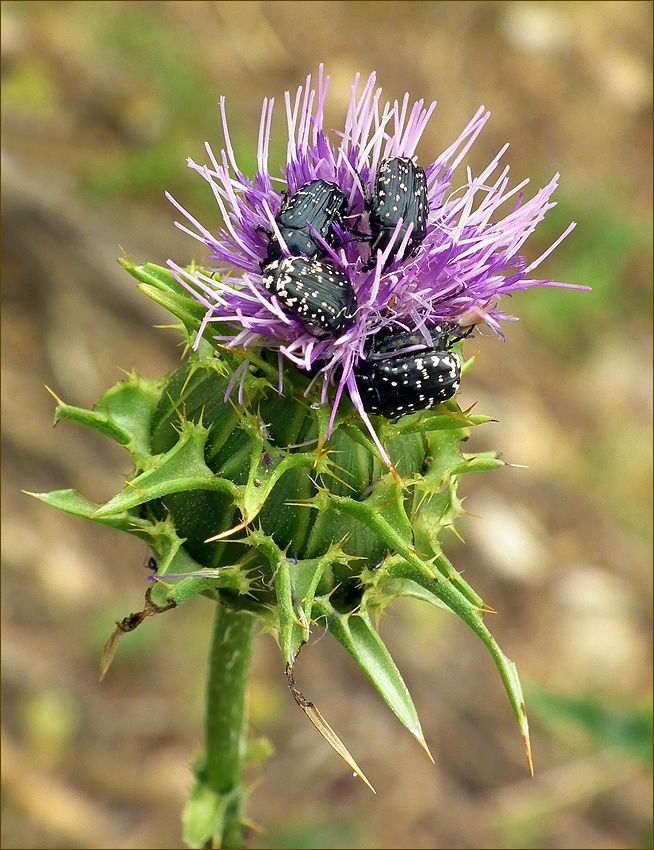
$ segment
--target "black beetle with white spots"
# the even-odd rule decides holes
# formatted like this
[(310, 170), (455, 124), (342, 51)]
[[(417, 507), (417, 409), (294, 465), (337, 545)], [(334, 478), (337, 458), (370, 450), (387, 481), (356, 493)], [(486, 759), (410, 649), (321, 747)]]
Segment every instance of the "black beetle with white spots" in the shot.
[[(306, 183), (291, 196), (285, 199), (275, 221), (291, 256), (302, 255), (310, 258), (325, 256), (324, 246), (316, 239), (316, 232), (329, 246), (335, 243), (334, 222), (340, 222), (347, 211), (347, 204), (345, 196), (335, 184), (324, 180), (313, 180)], [(264, 267), (272, 261), (282, 259), (282, 248), (275, 234), (268, 234), (267, 255), (261, 266)]]
[(338, 335), (352, 325), (357, 307), (353, 288), (349, 279), (344, 272), (322, 261), (300, 257), (288, 257), (271, 263), (265, 268), (262, 280), (265, 289), (275, 295), (288, 313), (310, 327), (315, 335)]
[(403, 331), (395, 332), (382, 332), (374, 339), (365, 360), (360, 362), (354, 372), (364, 407), (367, 412), (395, 418), (421, 410), (430, 409), (452, 397), (460, 386), (461, 364), (458, 355), (449, 348), (451, 344), (451, 328), (446, 325), (438, 325), (430, 329), (432, 344), (430, 345), (422, 334)]
[(385, 249), (389, 244), (401, 218), (402, 222), (395, 242), (395, 251), (391, 253), (389, 260), (396, 254), (411, 224), (412, 228), (403, 257), (409, 256), (415, 252), (425, 238), (429, 210), (425, 170), (408, 158), (398, 157), (382, 161), (377, 172), (372, 197), (368, 199), (366, 205), (369, 212), (369, 222), (371, 233), (371, 250), (370, 265), (374, 265), (377, 251)]

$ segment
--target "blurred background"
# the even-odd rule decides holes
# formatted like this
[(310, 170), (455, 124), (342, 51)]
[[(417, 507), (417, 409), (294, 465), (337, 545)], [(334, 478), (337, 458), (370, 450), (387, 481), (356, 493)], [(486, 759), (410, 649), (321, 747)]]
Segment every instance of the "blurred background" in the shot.
[[(498, 612), (489, 625), (521, 672), (530, 714), (537, 777), (528, 778), (521, 742), (497, 674), (483, 646), (457, 619), (407, 600), (392, 607), (381, 630), (407, 680), (437, 763), (433, 768), (332, 638), (318, 640), (302, 653), (297, 681), (342, 737), (377, 788), (377, 798), (356, 782), (291, 701), (273, 639), (258, 639), (250, 701), (253, 733), (270, 738), (276, 754), (251, 770), (252, 848), (651, 848), (651, 415), (652, 5), (648, 2), (6, 2), (2, 3), (4, 567), (3, 624), (3, 846), (7, 848), (181, 848), (179, 815), (191, 782), (188, 766), (201, 742), (205, 665), (212, 606), (203, 600), (151, 621), (123, 640), (106, 682), (96, 681), (101, 650), (115, 620), (141, 608), (148, 551), (136, 540), (50, 510), (19, 492), (71, 487), (100, 502), (116, 492), (129, 468), (127, 456), (104, 440), (65, 422), (52, 432), (53, 402), (44, 384), (72, 405), (88, 406), (127, 369), (154, 377), (174, 368), (181, 355), (175, 334), (152, 326), (169, 322), (114, 262), (124, 249), (136, 261), (203, 260), (198, 244), (174, 228), (166, 188), (212, 230), (220, 224), (205, 181), (184, 166), (188, 154), (203, 162), (205, 138), (221, 147), (216, 98), (226, 94), (232, 139), (244, 171), (253, 170), (261, 98), (293, 88), (323, 60), (331, 77), (328, 125), (340, 125), (352, 75), (376, 69), (388, 99), (410, 94), (440, 101), (417, 154), (424, 163), (450, 144), (481, 102), (494, 113), (468, 160), (479, 169), (506, 140), (515, 183), (529, 175), (535, 190), (560, 169), (559, 204), (527, 246), (532, 259), (573, 219), (579, 227), (541, 268), (554, 279), (593, 285), (592, 293), (547, 290), (522, 293), (504, 306), (521, 320), (506, 325), (507, 343), (486, 336), (467, 345), (480, 354), (461, 399), (500, 420), (474, 433), (475, 448), (497, 448), (514, 466), (461, 481), (470, 515), (459, 527), (466, 546), (451, 537), (449, 557)], [(286, 140), (278, 111), (271, 160), (283, 160)]]

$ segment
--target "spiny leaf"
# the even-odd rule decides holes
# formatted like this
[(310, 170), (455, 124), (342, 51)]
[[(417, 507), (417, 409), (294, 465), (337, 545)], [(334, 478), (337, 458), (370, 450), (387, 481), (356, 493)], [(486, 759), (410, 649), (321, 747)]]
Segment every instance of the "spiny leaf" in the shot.
[(134, 534), (141, 535), (147, 535), (151, 524), (137, 515), (127, 511), (123, 511), (104, 516), (97, 516), (99, 506), (82, 496), (72, 489), (63, 489), (46, 493), (38, 493), (23, 491), (26, 495), (33, 496), (48, 505), (69, 514), (79, 517), (93, 520), (104, 525)]
[(188, 422), (183, 424), (178, 442), (164, 456), (159, 456), (148, 470), (132, 479), (125, 488), (97, 511), (93, 517), (100, 517), (125, 511), (144, 503), (171, 494), (189, 490), (204, 489), (228, 493), (234, 497), (240, 496), (240, 489), (230, 481), (216, 476), (206, 465), (204, 459), (204, 447), (208, 432), (203, 426)]
[(394, 578), (408, 579), (421, 586), (447, 604), (477, 635), (488, 649), (500, 674), (523, 739), (530, 773), (534, 774), (528, 724), (524, 700), (516, 666), (501, 650), (482, 619), (480, 611), (465, 600), (466, 604), (461, 606), (460, 600), (465, 598), (446, 581), (439, 579), (429, 579), (422, 570), (410, 563), (404, 562), (400, 559), (390, 559), (381, 569), (386, 569), (388, 575)]
[(304, 611), (297, 596), (292, 582), (290, 565), (286, 557), (281, 557), (274, 572), (274, 583), (277, 602), (280, 640), (280, 645), (285, 666), (292, 666), (296, 656), (296, 647), (308, 640), (309, 636), (309, 624)]
[(150, 459), (150, 427), (153, 414), (162, 392), (164, 381), (149, 381), (133, 374), (125, 380), (118, 383), (105, 392), (94, 405), (92, 411), (66, 404), (55, 396), (58, 403), (55, 413), (55, 423), (61, 420), (71, 420), (82, 426), (98, 432), (125, 447), (131, 453), (135, 468), (146, 468)]
[(181, 320), (190, 335), (198, 329), (206, 310), (200, 303), (188, 297), (164, 291), (157, 287), (146, 284), (139, 284), (138, 289), (156, 303)]
[(170, 291), (180, 295), (184, 293), (184, 288), (175, 280), (170, 269), (149, 262), (142, 264), (137, 264), (125, 257), (118, 260), (119, 265), (135, 278), (141, 282), (157, 287), (162, 291)]
[(329, 602), (327, 597), (322, 597), (315, 602), (316, 614), (325, 618), (330, 632), (334, 635), (366, 675), (391, 710), (425, 750), (430, 759), (434, 761), (425, 741), (417, 713), (409, 692), (390, 654), (364, 611), (360, 613), (338, 614)]
[(484, 415), (471, 415), (460, 412), (450, 413), (429, 412), (425, 414), (415, 414), (404, 417), (392, 426), (397, 434), (422, 433), (445, 430), (459, 429), (471, 426), (485, 424), (492, 421), (492, 417)]

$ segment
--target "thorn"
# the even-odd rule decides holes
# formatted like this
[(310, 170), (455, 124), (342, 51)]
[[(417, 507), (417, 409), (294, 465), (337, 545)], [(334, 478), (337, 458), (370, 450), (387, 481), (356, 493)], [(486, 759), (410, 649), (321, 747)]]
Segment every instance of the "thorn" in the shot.
[(195, 370), (190, 368), (185, 378), (182, 386), (180, 392), (180, 396), (183, 396), (184, 392), (185, 392), (189, 382), (193, 376), (195, 371)]
[(466, 544), (464, 539), (453, 523), (449, 523), (443, 526), (443, 527), (453, 534), (462, 544)]
[(463, 510), (463, 515), (478, 519), (483, 519), (483, 516), (470, 511), (466, 509)]
[(131, 481), (128, 480), (125, 482), (126, 486), (130, 487), (137, 492), (142, 495), (143, 495), (143, 491), (139, 486), (135, 484)]
[(341, 484), (349, 490), (354, 492), (355, 488), (336, 475), (332, 471), (323, 472), (323, 475), (326, 475)]
[(222, 539), (238, 531), (242, 530), (246, 528), (250, 521), (251, 520), (244, 520), (244, 521), (233, 527), (225, 531), (204, 540), (205, 543), (209, 543), (217, 541)]
[(425, 740), (422, 731), (420, 731), (420, 735), (415, 735), (416, 739), (426, 753), (431, 762), (435, 765), (435, 761)]
[(416, 508), (416, 514), (418, 514), (421, 510), (429, 494), (425, 491), (422, 495)]
[(47, 391), (54, 399), (57, 403), (59, 405), (63, 405), (65, 404), (56, 394), (53, 390), (46, 385), (44, 385)]
[(528, 766), (531, 777), (534, 777), (534, 772), (532, 754), (530, 740), (528, 735), (523, 735), (523, 740), (526, 752)]
[(261, 825), (254, 821), (246, 817), (242, 819), (242, 825), (247, 829), (257, 834), (265, 834), (266, 830)]

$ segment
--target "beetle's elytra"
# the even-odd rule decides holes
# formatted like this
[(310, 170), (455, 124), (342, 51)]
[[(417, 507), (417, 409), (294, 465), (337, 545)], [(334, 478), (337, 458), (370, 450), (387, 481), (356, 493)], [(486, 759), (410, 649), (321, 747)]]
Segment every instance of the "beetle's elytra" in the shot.
[(352, 284), (344, 272), (323, 261), (297, 256), (273, 261), (264, 268), (262, 280), (265, 288), (277, 297), (287, 313), (298, 319), (310, 328), (315, 335), (337, 335), (353, 324), (357, 304)]
[(458, 355), (449, 349), (451, 329), (446, 325), (438, 325), (430, 329), (433, 346), (429, 346), (422, 334), (401, 331), (380, 333), (373, 343), (364, 362), (360, 362), (354, 372), (364, 406), (368, 412), (394, 418), (420, 410), (429, 409), (453, 396), (459, 387), (461, 372), (461, 365)]
[[(345, 196), (335, 184), (324, 180), (311, 180), (284, 201), (275, 221), (291, 255), (311, 258), (324, 256), (324, 249), (315, 236), (317, 232), (330, 246), (334, 241), (333, 225), (335, 221), (340, 221), (347, 211), (347, 202)], [(273, 261), (282, 259), (281, 245), (274, 234), (270, 234), (267, 249), (267, 255), (262, 264), (262, 268)]]
[[(425, 237), (429, 209), (428, 204), (426, 173), (409, 158), (397, 157), (381, 161), (376, 176), (373, 193), (367, 202), (371, 235), (371, 252), (370, 265), (374, 265), (377, 250), (385, 250), (392, 238), (399, 220), (402, 219), (402, 224), (395, 242), (395, 250), (397, 251), (410, 225), (413, 225), (403, 257), (409, 256), (415, 252)], [(397, 255), (391, 254), (391, 258)]]

